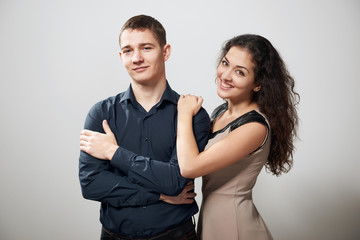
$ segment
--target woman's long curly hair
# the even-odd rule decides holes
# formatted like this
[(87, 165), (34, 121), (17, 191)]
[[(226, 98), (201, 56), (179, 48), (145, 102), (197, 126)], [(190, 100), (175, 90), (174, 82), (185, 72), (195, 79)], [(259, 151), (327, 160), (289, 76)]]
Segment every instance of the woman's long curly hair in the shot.
[(232, 38), (225, 43), (220, 56), (219, 63), (232, 47), (237, 47), (248, 51), (252, 57), (252, 60), (255, 65), (254, 71), (255, 73), (255, 83), (258, 83), (261, 87), (260, 91), (254, 93), (254, 100), (259, 106), (260, 111), (265, 114), (269, 122), (271, 130), (271, 147), (267, 162), (265, 166), (271, 172), (277, 176), (284, 172), (288, 172), (293, 164), (293, 153), (295, 149), (293, 142), (297, 135), (298, 116), (296, 106), (300, 99), (299, 94), (294, 91), (294, 80), (290, 75), (286, 67), (284, 62), (277, 51), (267, 39), (258, 35), (246, 34)]

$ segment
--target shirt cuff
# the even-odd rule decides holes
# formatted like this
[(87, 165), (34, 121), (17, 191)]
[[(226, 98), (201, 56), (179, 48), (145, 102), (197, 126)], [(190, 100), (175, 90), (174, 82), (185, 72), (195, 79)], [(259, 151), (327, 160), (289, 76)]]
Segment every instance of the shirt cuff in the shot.
[(150, 205), (154, 204), (158, 202), (160, 198), (160, 194), (159, 193), (151, 192), (146, 192), (145, 194), (144, 192), (143, 199), (144, 205)]
[(110, 162), (111, 166), (112, 166), (120, 170), (123, 174), (128, 175), (128, 173), (129, 169), (132, 164), (132, 162), (136, 155), (132, 152), (119, 146), (115, 153), (114, 153), (113, 157)]

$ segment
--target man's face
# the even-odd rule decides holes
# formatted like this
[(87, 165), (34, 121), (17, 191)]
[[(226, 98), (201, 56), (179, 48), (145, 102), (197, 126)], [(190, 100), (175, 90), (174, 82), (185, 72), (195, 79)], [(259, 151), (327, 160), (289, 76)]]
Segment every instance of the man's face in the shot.
[(135, 83), (143, 84), (147, 85), (151, 84), (155, 84), (160, 81), (165, 79), (165, 62), (168, 58), (170, 54), (170, 45), (166, 45), (161, 48), (158, 41), (150, 30), (146, 29), (141, 31), (136, 29), (127, 29), (122, 32), (120, 39), (121, 46), (120, 55), (122, 61), (130, 76)]

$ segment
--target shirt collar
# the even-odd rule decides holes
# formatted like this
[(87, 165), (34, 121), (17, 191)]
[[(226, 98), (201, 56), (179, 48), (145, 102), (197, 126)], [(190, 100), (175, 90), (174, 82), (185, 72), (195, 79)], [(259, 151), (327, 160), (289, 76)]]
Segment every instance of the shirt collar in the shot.
[(120, 102), (123, 102), (127, 100), (135, 101), (136, 102), (134, 94), (131, 87), (131, 83), (130, 85), (126, 91), (125, 91), (123, 95), (120, 99)]
[(165, 101), (165, 100), (170, 102), (174, 104), (177, 104), (178, 100), (178, 98), (179, 98), (177, 93), (171, 89), (170, 85), (169, 84), (167, 80), (166, 84), (166, 88), (160, 101), (159, 102), (158, 106), (160, 106), (163, 101)]
[[(172, 90), (167, 80), (166, 83), (166, 88), (159, 102), (156, 106), (157, 107), (161, 105), (165, 100), (170, 102), (174, 104), (177, 104), (178, 98), (178, 94)], [(135, 106), (137, 103), (136, 99), (130, 84), (129, 88), (125, 91), (124, 95), (120, 98), (120, 102), (122, 102), (126, 100), (130, 100)]]

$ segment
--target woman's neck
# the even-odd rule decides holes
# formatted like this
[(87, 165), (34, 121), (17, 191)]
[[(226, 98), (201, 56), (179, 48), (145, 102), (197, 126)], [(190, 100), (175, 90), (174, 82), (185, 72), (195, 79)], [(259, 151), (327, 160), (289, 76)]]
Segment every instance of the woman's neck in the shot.
[(227, 112), (226, 110), (228, 116), (230, 117), (232, 116), (236, 118), (248, 112), (258, 108), (258, 107), (257, 103), (253, 101), (249, 101), (239, 102), (235, 103), (231, 101), (228, 101), (228, 107)]

